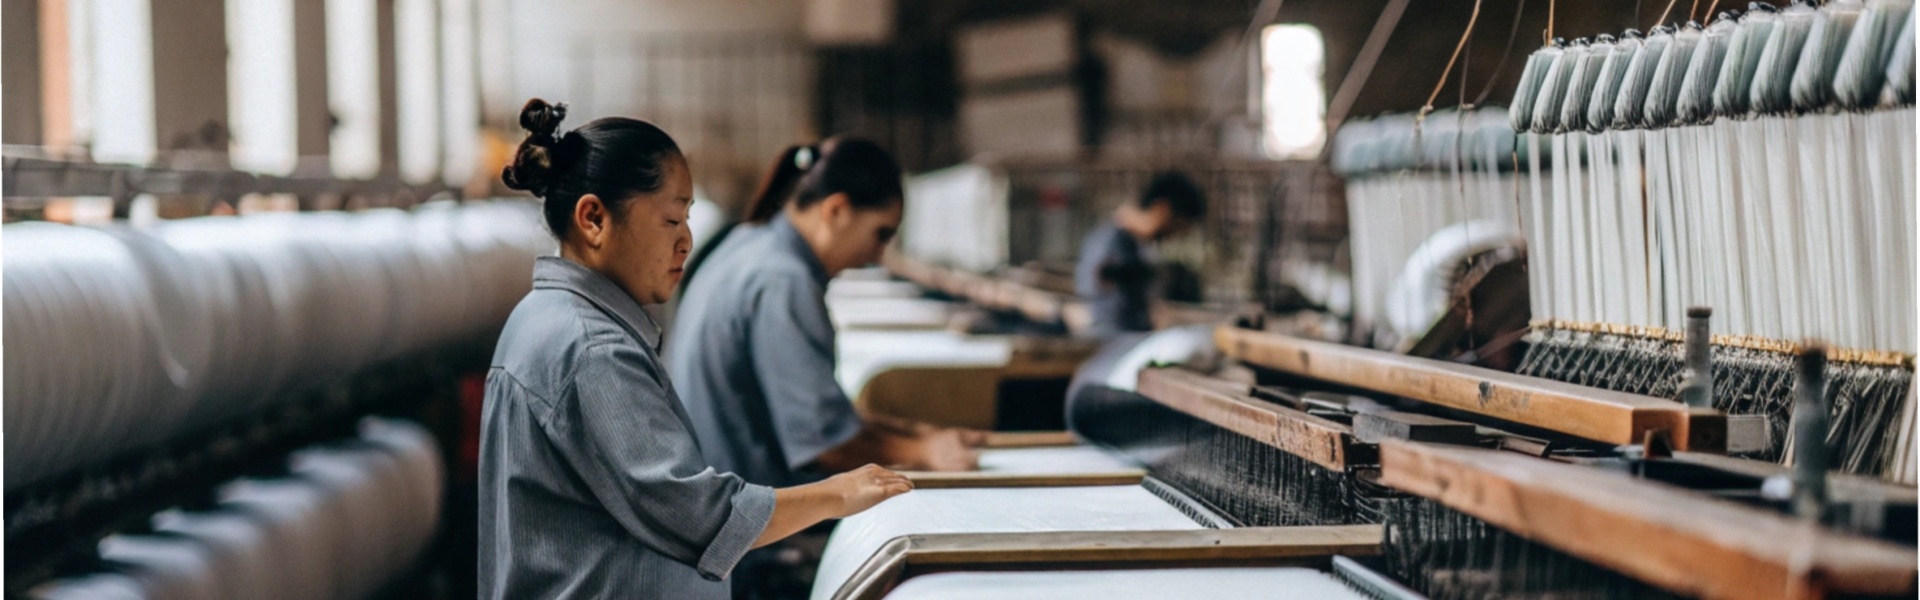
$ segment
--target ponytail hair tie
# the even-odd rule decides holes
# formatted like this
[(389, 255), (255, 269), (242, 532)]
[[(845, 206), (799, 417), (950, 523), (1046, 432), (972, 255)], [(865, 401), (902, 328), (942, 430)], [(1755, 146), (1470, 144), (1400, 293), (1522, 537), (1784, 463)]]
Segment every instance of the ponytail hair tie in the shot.
[(802, 146), (796, 150), (794, 157), (794, 166), (801, 171), (806, 171), (810, 169), (816, 158), (816, 149), (812, 146)]

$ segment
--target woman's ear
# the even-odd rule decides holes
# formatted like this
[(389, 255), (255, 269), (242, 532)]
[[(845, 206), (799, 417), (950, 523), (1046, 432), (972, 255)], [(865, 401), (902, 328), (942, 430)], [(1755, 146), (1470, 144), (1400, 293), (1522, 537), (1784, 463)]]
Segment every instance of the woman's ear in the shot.
[(575, 207), (573, 216), (574, 230), (579, 232), (583, 241), (590, 247), (597, 248), (603, 244), (607, 235), (611, 216), (607, 206), (594, 194), (588, 194), (581, 197)]
[(836, 228), (846, 227), (851, 221), (855, 211), (850, 198), (843, 192), (833, 194), (821, 200), (816, 209), (820, 210), (825, 222)]

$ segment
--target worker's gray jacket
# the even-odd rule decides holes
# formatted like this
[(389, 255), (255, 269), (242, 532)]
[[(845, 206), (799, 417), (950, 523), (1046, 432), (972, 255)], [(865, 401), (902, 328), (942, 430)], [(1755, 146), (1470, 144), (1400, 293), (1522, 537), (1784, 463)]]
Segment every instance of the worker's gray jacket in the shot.
[(687, 283), (666, 349), (669, 371), (687, 393), (682, 396), (703, 448), (716, 467), (731, 470), (752, 483), (784, 487), (818, 480), (824, 474), (810, 467), (821, 454), (855, 437), (863, 424), (836, 377), (835, 333), (824, 298), (829, 276), (817, 255), (783, 215), (766, 224), (736, 226)]
[(516, 307), (501, 336), (487, 380), (481, 442), (479, 505), (479, 588), (484, 598), (728, 598), (725, 577), (767, 525), (773, 511), (774, 491), (711, 468), (696, 443), (691, 425), (657, 356), (660, 332), (634, 299), (603, 275), (561, 258), (545, 257), (534, 266), (534, 290)]

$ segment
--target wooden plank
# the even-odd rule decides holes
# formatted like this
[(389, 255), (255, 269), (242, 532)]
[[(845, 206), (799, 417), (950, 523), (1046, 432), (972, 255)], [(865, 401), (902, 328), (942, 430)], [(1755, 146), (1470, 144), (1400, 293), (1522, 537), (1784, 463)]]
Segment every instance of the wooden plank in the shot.
[(1276, 404), (1251, 397), (1246, 386), (1204, 376), (1178, 368), (1149, 368), (1141, 372), (1137, 389), (1139, 393), (1173, 409), (1248, 437), (1332, 470), (1344, 470), (1349, 461), (1365, 463), (1364, 448), (1354, 444), (1350, 429), (1345, 425)]
[(1216, 343), (1228, 356), (1257, 365), (1305, 377), (1454, 408), (1579, 437), (1616, 444), (1639, 444), (1647, 431), (1667, 430), (1678, 449), (1719, 453), (1725, 446), (1725, 416), (1717, 411), (1690, 408), (1678, 402), (1646, 396), (1610, 391), (1464, 365), (1225, 326), (1216, 329)]
[(987, 432), (984, 444), (985, 448), (1021, 448), (1073, 446), (1079, 443), (1071, 431), (1006, 431), (1004, 432)]
[(1115, 567), (1158, 568), (1228, 564), (1291, 564), (1328, 562), (1331, 556), (1366, 556), (1378, 554), (1385, 530), (1378, 525), (1282, 527), (1155, 531), (975, 533), (908, 535), (889, 541), (837, 590), (834, 599), (881, 599), (901, 580), (926, 572), (955, 571), (1110, 568)]
[(903, 472), (914, 484), (917, 489), (1062, 487), (1137, 485), (1144, 479), (1145, 471), (1136, 469), (1086, 473), (1000, 473), (975, 471), (969, 472), (936, 472), (914, 471)]
[(1917, 556), (1913, 548), (1867, 538), (1842, 535), (1774, 513), (1671, 486), (1629, 478), (1621, 474), (1498, 451), (1389, 440), (1381, 444), (1382, 484), (1433, 500), (1518, 535), (1681, 595), (1714, 599), (1819, 598), (1841, 594), (1914, 595)]
[(1350, 525), (1344, 526), (1274, 527), (1157, 531), (1063, 532), (924, 534), (906, 536), (912, 541), (908, 556), (909, 568), (939, 566), (1021, 563), (1059, 565), (1094, 563), (1146, 563), (1240, 561), (1330, 556), (1335, 555), (1361, 556), (1378, 554), (1385, 530), (1381, 525)]

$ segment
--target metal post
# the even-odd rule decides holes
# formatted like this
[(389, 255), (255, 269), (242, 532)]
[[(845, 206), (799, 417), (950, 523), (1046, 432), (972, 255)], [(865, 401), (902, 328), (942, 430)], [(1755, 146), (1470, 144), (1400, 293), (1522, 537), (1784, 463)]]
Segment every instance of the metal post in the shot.
[(1794, 484), (1793, 505), (1795, 514), (1803, 518), (1818, 520), (1823, 516), (1828, 497), (1826, 475), (1830, 459), (1826, 438), (1829, 427), (1829, 413), (1824, 392), (1826, 359), (1825, 349), (1822, 344), (1810, 342), (1801, 349), (1797, 362), (1795, 394), (1796, 398), (1793, 417), (1793, 472)]
[(1703, 306), (1688, 308), (1687, 314), (1688, 320), (1685, 341), (1686, 374), (1681, 392), (1681, 400), (1690, 407), (1713, 408), (1712, 394), (1715, 381), (1711, 359), (1710, 319), (1713, 309)]

